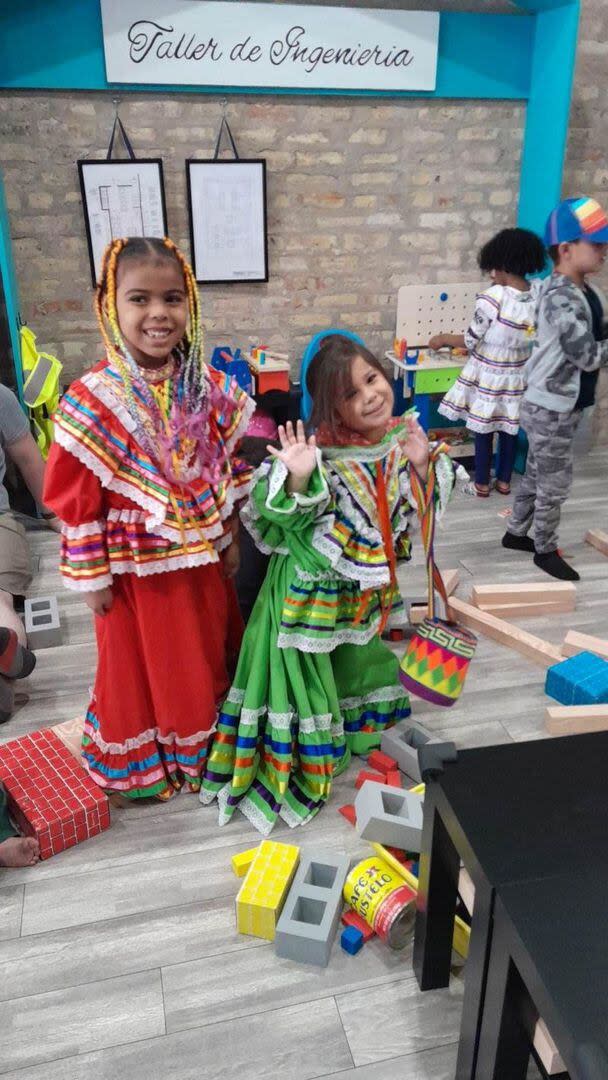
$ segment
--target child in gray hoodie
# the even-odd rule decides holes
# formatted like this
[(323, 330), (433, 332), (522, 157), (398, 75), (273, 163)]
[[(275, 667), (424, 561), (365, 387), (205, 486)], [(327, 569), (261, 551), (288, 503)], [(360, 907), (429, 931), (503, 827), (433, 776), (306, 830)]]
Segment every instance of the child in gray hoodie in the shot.
[[(520, 414), (520, 422), (528, 437), (529, 447), (526, 471), (517, 493), (512, 514), (502, 543), (505, 548), (534, 552), (534, 563), (553, 577), (564, 580), (579, 580), (579, 575), (561, 556), (558, 550), (558, 530), (561, 508), (571, 489), (573, 465), (573, 440), (583, 409), (593, 404), (599, 367), (608, 364), (608, 352), (603, 305), (600, 295), (587, 284), (586, 276), (601, 269), (608, 250), (608, 218), (596, 201), (587, 197), (563, 201), (550, 215), (545, 232), (545, 243), (554, 262), (554, 272), (543, 283), (538, 296), (537, 337), (526, 371), (527, 383)], [(527, 535), (533, 527), (533, 539)]]

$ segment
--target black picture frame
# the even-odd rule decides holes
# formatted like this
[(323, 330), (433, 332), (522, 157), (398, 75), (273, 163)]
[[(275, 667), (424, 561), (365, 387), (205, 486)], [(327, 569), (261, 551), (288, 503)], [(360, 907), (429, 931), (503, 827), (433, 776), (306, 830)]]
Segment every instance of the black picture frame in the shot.
[(140, 232), (130, 231), (128, 235), (155, 236), (162, 238), (168, 234), (163, 165), (161, 158), (139, 158), (134, 159), (107, 160), (103, 159), (79, 159), (77, 162), (92, 281), (93, 287), (98, 285), (98, 257), (109, 240), (125, 234), (122, 230), (114, 234), (111, 227), (101, 243), (93, 236), (91, 223), (92, 213), (87, 193), (87, 171), (98, 169), (101, 177), (102, 170), (107, 174), (107, 170), (117, 170), (117, 175), (122, 171), (137, 172), (139, 166), (156, 166), (158, 182), (157, 204), (162, 220), (162, 227), (148, 228), (143, 231), (146, 224), (142, 216)]
[[(186, 169), (187, 193), (190, 239), (191, 261), (196, 280), (200, 284), (215, 285), (268, 283), (269, 277), (267, 207), (266, 159), (224, 159), (216, 158), (210, 159), (190, 158), (185, 161)], [(196, 169), (201, 166), (214, 168), (220, 166), (232, 169), (255, 166), (259, 167), (261, 174), (261, 205), (257, 208), (263, 234), (257, 247), (263, 259), (263, 269), (261, 273), (250, 276), (245, 272), (240, 271), (231, 277), (209, 275), (203, 272), (202, 252), (196, 238), (195, 216), (193, 190)], [(196, 182), (202, 183), (202, 173)]]

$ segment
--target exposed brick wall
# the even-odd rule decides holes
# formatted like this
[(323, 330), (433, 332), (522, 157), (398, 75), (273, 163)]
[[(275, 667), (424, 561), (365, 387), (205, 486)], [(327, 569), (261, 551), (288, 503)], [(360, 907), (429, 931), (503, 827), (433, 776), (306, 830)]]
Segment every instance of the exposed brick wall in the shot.
[[(231, 96), (227, 114), (242, 154), (267, 158), (270, 278), (269, 284), (205, 287), (203, 301), (208, 344), (264, 339), (297, 359), (313, 332), (332, 324), (359, 329), (373, 349), (384, 350), (393, 338), (397, 286), (410, 282), (476, 278), (475, 254), (480, 242), (515, 218), (524, 106), (507, 102), (375, 101), (371, 99)], [(44, 347), (62, 357), (69, 379), (99, 356), (98, 336), (91, 310), (91, 290), (76, 159), (105, 155), (113, 115), (112, 94), (5, 93), (0, 99), (0, 163), (5, 179), (22, 309)], [(220, 116), (219, 97), (186, 94), (123, 94), (120, 114), (139, 155), (163, 157), (170, 234), (188, 250), (184, 158), (211, 154)], [(608, 54), (608, 6), (604, 0), (583, 0), (583, 15), (564, 193), (584, 191), (608, 200), (608, 171), (602, 157), (608, 125), (606, 65)], [(596, 437), (608, 442), (608, 378), (596, 417)]]
[[(333, 323), (359, 329), (373, 348), (386, 349), (393, 337), (397, 287), (406, 282), (476, 278), (475, 253), (480, 242), (514, 217), (524, 107), (510, 103), (380, 102), (340, 99), (240, 97), (231, 99), (227, 113), (241, 154), (267, 158), (270, 283), (208, 287), (202, 293), (209, 344), (228, 341), (246, 342), (250, 334), (298, 355), (313, 333)], [(98, 354), (97, 333), (90, 309), (89, 268), (76, 165), (78, 157), (104, 155), (113, 117), (111, 94), (11, 93), (0, 98), (1, 155), (23, 311), (46, 348), (63, 358), (68, 376), (76, 374)], [(194, 95), (133, 95), (123, 98), (120, 114), (139, 156), (163, 156), (169, 230), (178, 243), (188, 248), (184, 158), (212, 153), (220, 112), (219, 99)]]

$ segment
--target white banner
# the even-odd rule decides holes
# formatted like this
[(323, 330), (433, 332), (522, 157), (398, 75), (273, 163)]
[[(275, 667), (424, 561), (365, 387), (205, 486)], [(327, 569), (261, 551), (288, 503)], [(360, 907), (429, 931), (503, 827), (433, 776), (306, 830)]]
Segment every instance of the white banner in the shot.
[(106, 71), (108, 82), (151, 84), (299, 88), (310, 90), (335, 89), (394, 91), (435, 89), (440, 13), (270, 3), (206, 2), (202, 0), (101, 0)]

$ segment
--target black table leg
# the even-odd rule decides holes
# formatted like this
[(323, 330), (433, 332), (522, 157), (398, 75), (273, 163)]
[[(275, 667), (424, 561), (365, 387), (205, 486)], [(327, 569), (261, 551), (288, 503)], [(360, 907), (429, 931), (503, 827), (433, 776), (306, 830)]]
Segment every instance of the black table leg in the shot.
[(529, 1062), (531, 1044), (538, 1014), (527, 990), (511, 958), (507, 934), (504, 925), (495, 917), (477, 1062), (477, 1075), (484, 1080), (525, 1080)]
[[(494, 891), (489, 885), (476, 882), (469, 949), (464, 972), (465, 979), (463, 1007), (457, 1063), (456, 1080), (469, 1080), (475, 1076), (479, 1038), (482, 1018), (491, 941), (494, 895)], [(480, 1073), (479, 1080), (483, 1080)]]
[(452, 943), (460, 861), (458, 853), (448, 833), (435, 803), (435, 784), (431, 782), (425, 788), (424, 817), (418, 888), (413, 962), (415, 974), (421, 991), (449, 985)]

